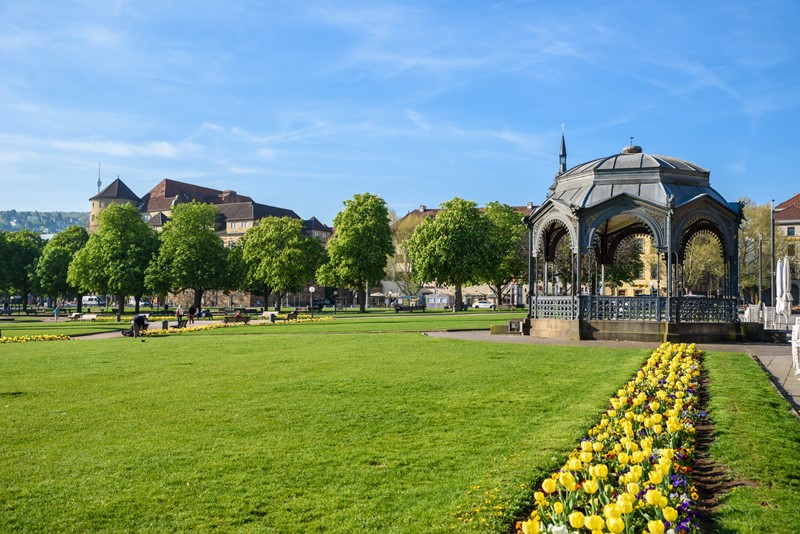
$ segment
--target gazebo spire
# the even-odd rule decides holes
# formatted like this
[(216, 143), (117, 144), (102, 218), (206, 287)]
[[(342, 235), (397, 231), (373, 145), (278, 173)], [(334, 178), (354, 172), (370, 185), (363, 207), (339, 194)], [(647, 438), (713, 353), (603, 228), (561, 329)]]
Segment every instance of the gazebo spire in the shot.
[(566, 172), (567, 168), (567, 156), (564, 131), (564, 126), (562, 123), (562, 129), (561, 144), (559, 156), (559, 174)]

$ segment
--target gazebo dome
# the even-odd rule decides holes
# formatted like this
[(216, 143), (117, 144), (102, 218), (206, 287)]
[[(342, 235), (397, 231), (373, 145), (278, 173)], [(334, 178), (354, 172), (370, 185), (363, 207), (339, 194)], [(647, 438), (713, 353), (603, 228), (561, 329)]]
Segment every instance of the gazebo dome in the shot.
[(557, 175), (550, 189), (549, 199), (560, 201), (568, 205), (586, 208), (599, 204), (620, 195), (625, 195), (661, 206), (665, 205), (670, 194), (674, 197), (674, 205), (678, 207), (705, 194), (723, 205), (728, 205), (723, 197), (710, 186), (709, 171), (697, 165), (675, 157), (645, 154), (639, 146), (627, 146), (618, 154), (582, 163)]

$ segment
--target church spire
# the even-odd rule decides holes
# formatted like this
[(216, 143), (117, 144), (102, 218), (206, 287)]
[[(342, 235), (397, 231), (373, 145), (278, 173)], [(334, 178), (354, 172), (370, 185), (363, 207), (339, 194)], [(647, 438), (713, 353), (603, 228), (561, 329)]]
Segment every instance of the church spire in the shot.
[(564, 131), (564, 126), (562, 123), (562, 131), (561, 144), (559, 156), (559, 174), (566, 172), (567, 168), (567, 156)]

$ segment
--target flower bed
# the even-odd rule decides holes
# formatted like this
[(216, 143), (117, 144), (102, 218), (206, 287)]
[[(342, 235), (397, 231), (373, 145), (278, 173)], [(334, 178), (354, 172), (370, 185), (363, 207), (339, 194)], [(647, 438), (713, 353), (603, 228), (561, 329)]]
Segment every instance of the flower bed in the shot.
[[(290, 323), (271, 323), (265, 320), (251, 321), (250, 324), (241, 322), (237, 323), (230, 323), (216, 322), (208, 324), (195, 326), (189, 326), (178, 328), (170, 327), (166, 329), (156, 328), (148, 328), (148, 330), (141, 331), (139, 335), (146, 336), (153, 336), (171, 334), (179, 334), (219, 329), (224, 328), (251, 326), (257, 325), (258, 326), (268, 325), (272, 326), (284, 324), (295, 324), (295, 320)], [(309, 316), (300, 316), (296, 322), (320, 322), (333, 320), (333, 318), (327, 317), (313, 319)]]
[(32, 335), (8, 337), (0, 337), (0, 343), (22, 343), (44, 341), (52, 341), (71, 340), (72, 338), (66, 335), (49, 335)]
[(570, 455), (564, 466), (541, 483), (541, 490), (534, 493), (535, 508), (528, 519), (517, 524), (517, 531), (524, 534), (590, 532), (673, 534), (698, 532), (693, 506), (697, 496), (691, 482), (695, 426), (698, 415), (696, 405), (700, 371), (700, 352), (693, 345), (665, 343), (655, 350), (635, 377), (619, 390), (598, 424), (589, 430), (587, 438)]

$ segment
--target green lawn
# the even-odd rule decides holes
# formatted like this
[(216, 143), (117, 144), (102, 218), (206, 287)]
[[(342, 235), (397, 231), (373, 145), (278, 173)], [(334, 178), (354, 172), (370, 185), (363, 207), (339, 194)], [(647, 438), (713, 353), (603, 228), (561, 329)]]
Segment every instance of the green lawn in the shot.
[[(327, 322), (230, 328), (204, 333), (149, 338), (143, 343), (128, 338), (0, 345), (0, 531), (177, 531), (202, 530), (280, 532), (440, 532), (472, 528), (456, 521), (458, 515), (508, 526), (514, 511), (531, 493), (530, 487), (558, 467), (607, 404), (608, 397), (632, 375), (650, 351), (484, 343), (433, 338), (417, 333), (424, 329), (483, 328), (519, 315), (489, 314), (392, 314), (385, 317), (352, 316)], [(704, 361), (710, 376), (711, 413), (718, 432), (711, 453), (743, 486), (724, 496), (718, 516), (719, 532), (800, 532), (800, 424), (748, 356), (711, 352)]]
[(723, 497), (717, 519), (720, 532), (763, 533), (800, 533), (800, 423), (787, 404), (777, 393), (759, 366), (748, 355), (723, 353), (708, 353), (705, 364), (710, 377), (710, 413), (716, 428), (716, 436), (711, 448), (712, 455), (720, 463), (739, 486)]
[(128, 339), (20, 344), (0, 347), (0, 443), (0, 531), (127, 530), (174, 531), (223, 529), (275, 532), (423, 532), (448, 530), (456, 513), (473, 505), (472, 485), (509, 486), (511, 498), (520, 498), (519, 484), (532, 482), (560, 463), (619, 385), (629, 378), (647, 355), (642, 351), (597, 350), (493, 344), (437, 339), (414, 333), (293, 335), (304, 326), (273, 328), (273, 335), (190, 335), (150, 338), (144, 343)]

